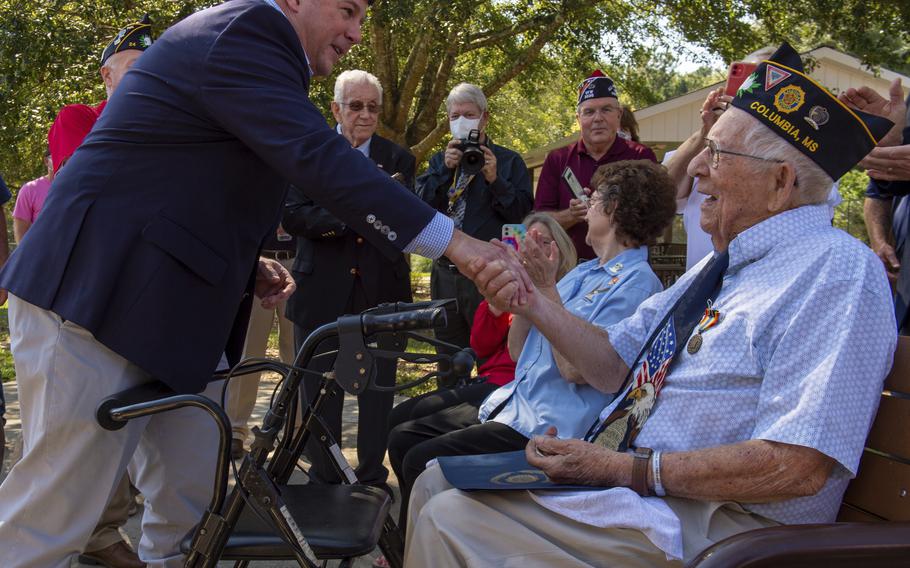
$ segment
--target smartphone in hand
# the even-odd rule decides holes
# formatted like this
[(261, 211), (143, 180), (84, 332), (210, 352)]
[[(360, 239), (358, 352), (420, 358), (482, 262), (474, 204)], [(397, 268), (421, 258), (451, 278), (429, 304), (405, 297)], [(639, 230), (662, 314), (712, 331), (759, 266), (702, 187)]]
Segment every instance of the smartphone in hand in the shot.
[(524, 224), (505, 224), (502, 226), (501, 241), (511, 246), (516, 250), (518, 250), (527, 233), (527, 230)]
[(759, 64), (746, 62), (732, 62), (728, 70), (728, 74), (724, 94), (731, 96), (735, 96), (739, 88), (750, 74), (751, 76)]
[(561, 177), (566, 181), (576, 198), (585, 201), (589, 200), (585, 192), (574, 173), (569, 167), (566, 167)]

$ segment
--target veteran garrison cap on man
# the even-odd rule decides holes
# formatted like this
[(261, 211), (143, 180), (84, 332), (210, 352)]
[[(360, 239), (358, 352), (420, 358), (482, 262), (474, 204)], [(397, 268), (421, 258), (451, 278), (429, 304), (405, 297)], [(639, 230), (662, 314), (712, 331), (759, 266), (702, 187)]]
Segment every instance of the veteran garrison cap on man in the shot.
[(101, 58), (102, 67), (109, 58), (116, 53), (129, 49), (144, 51), (151, 46), (153, 41), (152, 34), (151, 21), (148, 14), (145, 14), (139, 22), (131, 24), (121, 29), (108, 45), (104, 48)]
[(836, 181), (872, 150), (893, 125), (886, 119), (849, 108), (838, 100), (832, 93), (805, 74), (800, 56), (786, 41), (768, 60), (764, 60), (740, 87), (731, 104), (753, 116), (816, 163)]
[(618, 98), (617, 90), (612, 79), (605, 75), (600, 69), (591, 72), (593, 73), (581, 83), (578, 88), (578, 97), (577, 104), (579, 105), (583, 102), (589, 99), (608, 97)]

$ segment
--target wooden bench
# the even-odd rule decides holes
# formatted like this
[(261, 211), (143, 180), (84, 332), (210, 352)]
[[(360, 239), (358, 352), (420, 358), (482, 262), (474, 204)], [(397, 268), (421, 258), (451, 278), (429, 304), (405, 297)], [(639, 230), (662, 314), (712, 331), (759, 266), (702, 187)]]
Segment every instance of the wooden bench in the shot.
[(816, 566), (830, 568), (845, 566), (880, 567), (899, 566), (910, 567), (910, 337), (901, 336), (898, 340), (893, 367), (885, 381), (881, 402), (860, 463), (858, 475), (848, 486), (836, 523), (829, 524), (784, 526), (750, 531), (726, 539), (705, 550), (688, 565), (692, 568), (720, 568), (799, 567)]

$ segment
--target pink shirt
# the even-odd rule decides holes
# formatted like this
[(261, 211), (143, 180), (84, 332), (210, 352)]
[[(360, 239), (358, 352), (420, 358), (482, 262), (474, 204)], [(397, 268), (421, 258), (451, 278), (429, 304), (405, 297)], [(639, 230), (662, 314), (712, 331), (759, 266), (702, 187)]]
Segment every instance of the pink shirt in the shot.
[(42, 208), (51, 185), (51, 181), (46, 177), (42, 177), (24, 184), (18, 194), (13, 213), (13, 217), (29, 221), (33, 224)]

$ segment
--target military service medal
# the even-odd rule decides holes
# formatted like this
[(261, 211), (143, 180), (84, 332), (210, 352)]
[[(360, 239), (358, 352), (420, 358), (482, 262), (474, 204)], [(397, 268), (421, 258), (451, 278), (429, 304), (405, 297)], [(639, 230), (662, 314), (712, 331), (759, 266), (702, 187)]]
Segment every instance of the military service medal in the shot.
[(722, 319), (722, 315), (718, 310), (714, 309), (709, 305), (704, 314), (697, 328), (696, 332), (691, 338), (687, 344), (687, 351), (691, 356), (699, 351), (703, 343), (702, 333), (718, 324)]

